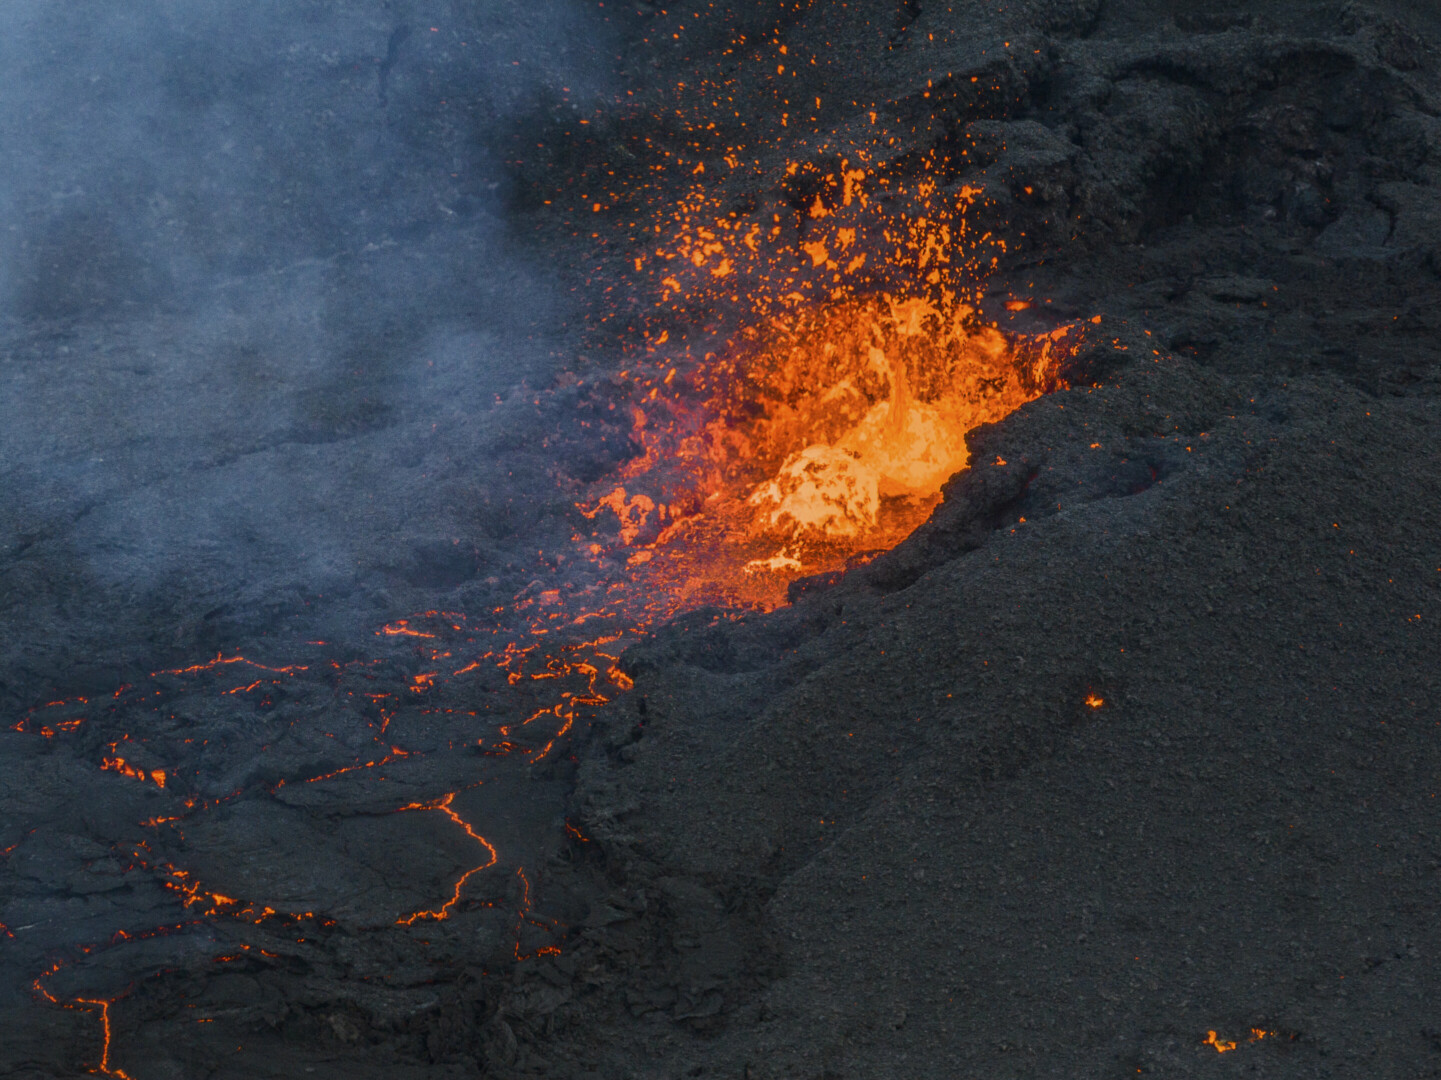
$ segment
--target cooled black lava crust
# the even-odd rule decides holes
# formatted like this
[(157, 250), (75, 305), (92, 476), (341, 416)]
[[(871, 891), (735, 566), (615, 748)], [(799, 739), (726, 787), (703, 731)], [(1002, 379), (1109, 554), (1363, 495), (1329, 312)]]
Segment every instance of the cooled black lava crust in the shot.
[[(284, 1077), (826, 1078), (1407, 1077), (1441, 1073), (1441, 605), (1441, 14), (1426, 0), (955, 0), (595, 10), (594, 124), (549, 85), (491, 83), (439, 29), (485, 22), (467, 5), (354, 5), (365, 32), (340, 60), (276, 53), (274, 69), (191, 57), (175, 92), (198, 109), (239, 93), (305, 117), (378, 115), (405, 169), (353, 188), (323, 251), (314, 194), (341, 142), (291, 133), (286, 180), (235, 212), (256, 221), (254, 251), (210, 220), (211, 290), (179, 302), (152, 246), (186, 206), (135, 202), (101, 223), (40, 202), (15, 209), (42, 244), (8, 256), (0, 569), (0, 1075), (28, 1080), (85, 1075), (102, 1065), (101, 1007), (59, 1008), (31, 986), (59, 958), (51, 989), (67, 1001), (112, 999), (109, 1069), (137, 1080)], [(986, 189), (978, 220), (1010, 241), (990, 286), (1001, 315), (1022, 331), (1101, 314), (1106, 333), (1071, 364), (1071, 385), (972, 435), (972, 460), (930, 522), (897, 549), (763, 617), (697, 612), (622, 658), (635, 687), (576, 726), (563, 750), (538, 768), (476, 752), (463, 713), (513, 723), (530, 703), (502, 677), (448, 698), (414, 691), (422, 656), (376, 628), (420, 610), (484, 613), (510, 603), (573, 531), (575, 493), (614, 474), (634, 451), (598, 377), (625, 364), (625, 324), (647, 301), (627, 280), (637, 202), (591, 210), (591, 192), (641, 175), (635, 148), (683, 143), (666, 110), (675, 85), (723, 77), (753, 109), (781, 84), (728, 49), (739, 33), (801, 65), (793, 97), (825, 101), (803, 124), (769, 109), (732, 117), (757, 149), (751, 205), (796, 200), (784, 165), (882, 124), (889, 168), (945, 159), (945, 183)], [(163, 676), (161, 711), (131, 698), (47, 739), (45, 701), (107, 693), (218, 654), (306, 666), (262, 701)], [(183, 770), (201, 796), (230, 800), (174, 831), (139, 823), (170, 812), (176, 789), (99, 767), (127, 732), (169, 748), (132, 768)], [(202, 918), (157, 865), (283, 897), (297, 921)], [(375, 730), (370, 693), (409, 703), (391, 721), (425, 755), (324, 786), (282, 783), (347, 767)], [(397, 924), (397, 915), (436, 907), (481, 852), (437, 802), (481, 778), (452, 805), (502, 853), (449, 919)], [(679, 198), (685, 185), (660, 178), (644, 198)], [(525, 61), (548, 47), (510, 28)], [(326, 354), (306, 369), (296, 342)], [(1038, 300), (1006, 317), (1006, 296)]]

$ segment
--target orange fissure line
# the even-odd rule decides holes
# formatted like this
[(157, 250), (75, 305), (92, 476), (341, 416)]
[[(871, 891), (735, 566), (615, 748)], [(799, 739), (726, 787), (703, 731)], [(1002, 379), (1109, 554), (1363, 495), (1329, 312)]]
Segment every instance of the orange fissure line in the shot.
[(488, 857), (487, 861), (466, 871), (455, 883), (451, 897), (437, 909), (419, 911), (395, 920), (396, 924), (409, 926), (421, 920), (442, 921), (449, 918), (453, 908), (459, 903), (464, 886), (474, 875), (495, 865), (498, 861), (498, 853), (495, 847), (454, 811), (451, 805), (457, 793), (451, 792), (434, 801), (408, 804), (399, 808), (397, 812), (416, 810), (441, 812), (486, 850)]
[(329, 773), (305, 779), (302, 783), (319, 783), (343, 775), (361, 770), (380, 767), (398, 760), (413, 756), (411, 752), (402, 749), (398, 747), (391, 747), (391, 753), (373, 761), (365, 762), (335, 770)]
[[(498, 661), (512, 684), (527, 678), (542, 680), (576, 677), (584, 679), (584, 694), (562, 690), (559, 703), (536, 712), (530, 720), (551, 714), (563, 722), (558, 732), (533, 758), (543, 757), (573, 725), (573, 704), (601, 705), (608, 699), (596, 690), (601, 677), (624, 687), (628, 680), (611, 666), (603, 673), (596, 663), (560, 656), (535, 656), (544, 627), (531, 627), (531, 643), (509, 642)], [(161, 873), (163, 886), (177, 894), (184, 907), (197, 913), (200, 919), (135, 934), (118, 931), (110, 945), (172, 933), (219, 916), (260, 923), (270, 919), (315, 919), (313, 912), (280, 912), (208, 889), (179, 866), (153, 862), (143, 841), (132, 853), (136, 867)], [(435, 800), (411, 804), (398, 809), (439, 811), (484, 849), (485, 860), (461, 873), (444, 902), (435, 909), (416, 912), (396, 921), (402, 925), (449, 918), (458, 906), (472, 877), (498, 863), (498, 849), (453, 808), (454, 791)], [(96, 1073), (124, 1080), (132, 1077), (113, 1061), (115, 1026), (111, 1010), (114, 999), (92, 998), (60, 999), (46, 984), (66, 963), (58, 960), (32, 982), (38, 996), (59, 1007), (97, 1012), (102, 1024), (102, 1051)], [(239, 665), (275, 675), (288, 675), (308, 669), (303, 665), (271, 667), (238, 655), (219, 654), (203, 663), (154, 672), (153, 676), (191, 676)], [(171, 777), (167, 770), (143, 768), (116, 753), (117, 742), (100, 767), (165, 789)], [(530, 882), (521, 869), (523, 903), (517, 915), (516, 958), (522, 959), (559, 953), (559, 946), (547, 945), (527, 956), (520, 953), (520, 929), (527, 924), (549, 931), (554, 926), (532, 915)], [(315, 782), (387, 764), (411, 753), (393, 745), (387, 755), (310, 779)], [(143, 824), (153, 827), (183, 820), (189, 811), (211, 807), (193, 795), (185, 797), (186, 813), (154, 816)], [(218, 691), (230, 695), (245, 694), (278, 681), (264, 676)], [(412, 628), (404, 621), (386, 626), (385, 635), (418, 638), (438, 635)], [(623, 634), (615, 634), (562, 648), (565, 653), (611, 644)], [(411, 679), (411, 690), (429, 689), (440, 676), (438, 672), (424, 672)], [(53, 723), (42, 730), (47, 737), (79, 726), (85, 718)], [(481, 668), (481, 659), (462, 667), (456, 675)], [(543, 662), (544, 671), (526, 673), (533, 660)], [(46, 703), (46, 709), (61, 706), (81, 699)], [(0, 858), (8, 855), (19, 846), (18, 842), (0, 851)], [(14, 937), (9, 927), (0, 923), (0, 936)], [(382, 733), (391, 715), (382, 710)], [(548, 603), (559, 598), (559, 592), (544, 596)], [(370, 694), (377, 702), (393, 695)], [(218, 958), (218, 962), (240, 958), (238, 954)], [(605, 654), (606, 664), (613, 665), (615, 657)], [(504, 750), (521, 749), (506, 743)], [(16, 727), (25, 729), (28, 719)]]
[(517, 867), (517, 872), (522, 884), (522, 903), (517, 915), (515, 934), (514, 956), (517, 961), (523, 961), (549, 955), (560, 955), (563, 949), (556, 945), (549, 945), (538, 948), (534, 953), (526, 954), (522, 952), (520, 939), (524, 926), (528, 924), (551, 933), (556, 929), (554, 921), (542, 921), (532, 915), (531, 894), (531, 886), (523, 867)]
[(164, 675), (190, 675), (237, 663), (247, 665), (261, 670), (284, 674), (308, 670), (308, 665), (296, 665), (273, 667), (256, 662), (238, 654), (228, 657), (218, 652), (216, 656), (207, 662), (182, 668), (162, 670), (150, 673), (152, 678)]
[(112, 1037), (112, 1031), (109, 1007), (113, 1002), (101, 999), (86, 999), (80, 998), (75, 1000), (80, 1004), (95, 1006), (100, 1010), (103, 1030), (103, 1040), (102, 1055), (98, 1070), (101, 1074), (116, 1077), (120, 1080), (133, 1080), (123, 1069), (111, 1067), (110, 1060)]
[[(70, 1010), (99, 1011), (102, 1023), (102, 1053), (100, 1065), (91, 1071), (125, 1080), (133, 1080), (124, 1070), (111, 1066), (113, 1033), (110, 1012), (114, 999), (98, 999), (77, 998), (63, 1002), (45, 985), (45, 981), (59, 972), (67, 963), (63, 960), (53, 960), (46, 971), (32, 981), (31, 988), (38, 995), (52, 1004)], [(108, 944), (116, 945), (126, 941), (147, 940), (177, 932), (198, 923), (183, 922), (154, 928), (142, 933), (130, 934), (122, 930), (117, 932)], [(105, 946), (87, 945), (80, 948), (81, 954), (89, 954)]]

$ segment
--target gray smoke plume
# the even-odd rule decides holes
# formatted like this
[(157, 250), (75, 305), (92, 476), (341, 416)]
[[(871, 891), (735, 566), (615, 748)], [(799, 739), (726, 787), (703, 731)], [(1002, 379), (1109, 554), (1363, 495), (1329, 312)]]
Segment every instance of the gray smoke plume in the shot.
[(176, 624), (176, 647), (189, 646), (188, 620), (405, 573), (419, 551), (468, 545), (490, 501), (487, 413), (522, 379), (538, 380), (566, 358), (561, 335), (567, 309), (551, 271), (512, 241), (503, 158), (525, 117), (557, 106), (593, 108), (607, 94), (611, 52), (592, 9), (566, 2), (234, 0), (19, 1), (0, 6), (0, 587), (0, 622), (38, 628), (25, 639), (88, 639), (79, 610), (98, 620), (160, 604)]

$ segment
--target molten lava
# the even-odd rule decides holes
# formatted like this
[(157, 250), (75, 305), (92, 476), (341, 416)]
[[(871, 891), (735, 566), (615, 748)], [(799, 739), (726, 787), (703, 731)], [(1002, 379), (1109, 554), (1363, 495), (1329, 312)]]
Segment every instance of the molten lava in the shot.
[[(644, 352), (621, 375), (630, 439), (640, 454), (590, 490), (576, 509), (575, 555), (596, 569), (588, 587), (558, 575), (533, 581), (509, 602), (476, 617), (431, 610), (391, 622), (374, 633), (388, 649), (412, 649), (405, 676), (385, 693), (342, 682), (380, 660), (270, 666), (236, 654), (151, 674), (163, 688), (120, 688), (105, 704), (78, 697), (48, 702), (12, 725), (14, 731), (57, 739), (106, 714), (153, 717), (164, 689), (203, 677), (238, 708), (254, 690), (262, 708), (286, 681), (326, 681), (366, 719), (373, 737), (348, 765), (272, 783), (325, 783), (366, 769), (379, 785), (386, 765), (426, 755), (389, 728), (397, 712), (448, 714), (447, 683), (499, 672), (505, 680), (504, 723), (465, 737), (486, 756), (541, 763), (618, 690), (634, 686), (618, 666), (621, 652), (666, 619), (706, 604), (767, 610), (782, 602), (794, 580), (858, 565), (900, 542), (937, 507), (947, 479), (970, 464), (966, 435), (1062, 385), (1062, 363), (1082, 343), (1084, 326), (1063, 326), (1029, 337), (1004, 333), (982, 316), (983, 284), (1007, 244), (971, 227), (969, 214), (985, 197), (975, 186), (945, 187), (940, 161), (876, 166), (862, 150), (814, 146), (808, 161), (786, 165), (780, 193), (746, 188), (764, 179), (758, 159), (751, 174), (738, 147), (702, 160), (670, 162), (692, 177), (690, 189), (632, 236), (633, 291), (648, 307)], [(98, 767), (156, 787), (153, 797), (176, 800), (144, 827), (174, 826), (244, 792), (204, 801), (190, 788), (199, 774), (145, 744), (170, 738), (159, 728), (111, 743)], [(153, 872), (194, 919), (328, 924), (314, 912), (285, 912), (209, 889), (141, 844), (133, 850), (132, 867)], [(453, 809), (454, 791), (398, 806), (394, 812), (435, 812), (463, 831), (479, 850), (432, 907), (397, 917), (399, 927), (463, 918), (467, 884), (503, 861), (495, 846)], [(516, 960), (559, 953), (563, 925), (535, 914), (529, 876), (516, 865), (519, 893), (513, 945)], [(59, 999), (45, 984), (67, 961), (57, 961), (32, 986), (50, 1002), (99, 1013), (104, 1038), (98, 1072), (129, 1080), (111, 1059), (111, 998)], [(1034, 301), (1012, 297), (1006, 309), (1025, 312)], [(1221, 1052), (1235, 1047), (1211, 1033), (1207, 1042)], [(590, 841), (567, 822), (574, 843)]]
[(789, 212), (716, 213), (735, 193), (696, 184), (667, 225), (670, 238), (634, 262), (658, 292), (656, 320), (706, 320), (695, 341), (668, 328), (651, 334), (648, 358), (626, 373), (635, 383), (631, 438), (646, 450), (613, 485), (579, 509), (597, 527), (576, 540), (598, 563), (626, 566), (625, 579), (640, 588), (621, 604), (661, 619), (701, 603), (771, 608), (783, 600), (789, 581), (849, 566), (901, 541), (935, 509), (945, 480), (968, 465), (967, 433), (1060, 386), (1060, 364), (1082, 341), (1081, 327), (1067, 326), (1029, 337), (1006, 334), (979, 316), (982, 284), (1006, 244), (988, 233), (973, 237), (965, 215), (983, 196), (973, 186), (945, 192), (932, 178), (904, 180), (842, 159), (829, 173), (814, 164), (788, 166), (787, 174), (807, 195)]
[(77, 1003), (98, 1008), (101, 1017), (103, 1038), (101, 1058), (96, 1070), (102, 1075), (115, 1077), (119, 1080), (133, 1080), (125, 1071), (117, 1067), (112, 1067), (110, 1060), (112, 1037), (110, 1010), (112, 1002), (102, 999), (77, 998)]

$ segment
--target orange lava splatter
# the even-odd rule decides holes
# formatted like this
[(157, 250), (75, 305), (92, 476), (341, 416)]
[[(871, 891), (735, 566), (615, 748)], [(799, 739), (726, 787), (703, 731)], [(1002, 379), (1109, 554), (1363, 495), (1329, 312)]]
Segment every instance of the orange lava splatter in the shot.
[(895, 545), (925, 519), (939, 502), (942, 483), (970, 462), (964, 435), (980, 423), (994, 422), (1057, 384), (1059, 363), (1081, 336), (1068, 327), (1021, 342), (968, 322), (970, 313), (918, 299), (887, 298), (796, 309), (743, 332), (730, 353), (694, 375), (690, 398), (660, 399), (652, 411), (671, 413), (638, 432), (647, 452), (630, 482), (579, 508), (599, 528), (581, 538), (582, 552), (602, 565), (624, 563), (615, 610), (646, 624), (704, 603), (772, 608), (782, 600), (790, 580), (846, 567), (852, 559)]
[(1207, 1035), (1207, 1039), (1203, 1040), (1203, 1045), (1209, 1045), (1214, 1047), (1218, 1053), (1224, 1053), (1235, 1049), (1237, 1045), (1235, 1041), (1223, 1040), (1218, 1039), (1216, 1031), (1210, 1030)]
[[(579, 511), (596, 528), (577, 538), (580, 555), (619, 572), (611, 611), (637, 626), (704, 604), (772, 609), (796, 578), (838, 570), (899, 542), (931, 513), (946, 479), (969, 464), (965, 435), (1061, 385), (1061, 364), (1084, 340), (1079, 323), (1028, 337), (1004, 333), (980, 315), (985, 280), (1008, 245), (1001, 237), (971, 229), (971, 213), (985, 196), (976, 186), (946, 189), (932, 175), (903, 175), (872, 163), (867, 150), (820, 147), (812, 160), (790, 162), (785, 171), (790, 215), (767, 203), (739, 212), (727, 178), (697, 177), (672, 211), (662, 211), (652, 228), (657, 240), (637, 260), (641, 290), (651, 289), (655, 322), (670, 323), (650, 333), (646, 358), (622, 374), (632, 382), (631, 437), (645, 452)], [(1012, 300), (1006, 307), (1023, 311), (1032, 301)]]
[(166, 786), (167, 771), (162, 769), (146, 770), (128, 763), (123, 757), (107, 757), (102, 760), (101, 767), (102, 771), (115, 771), (133, 779), (152, 782), (162, 789)]

